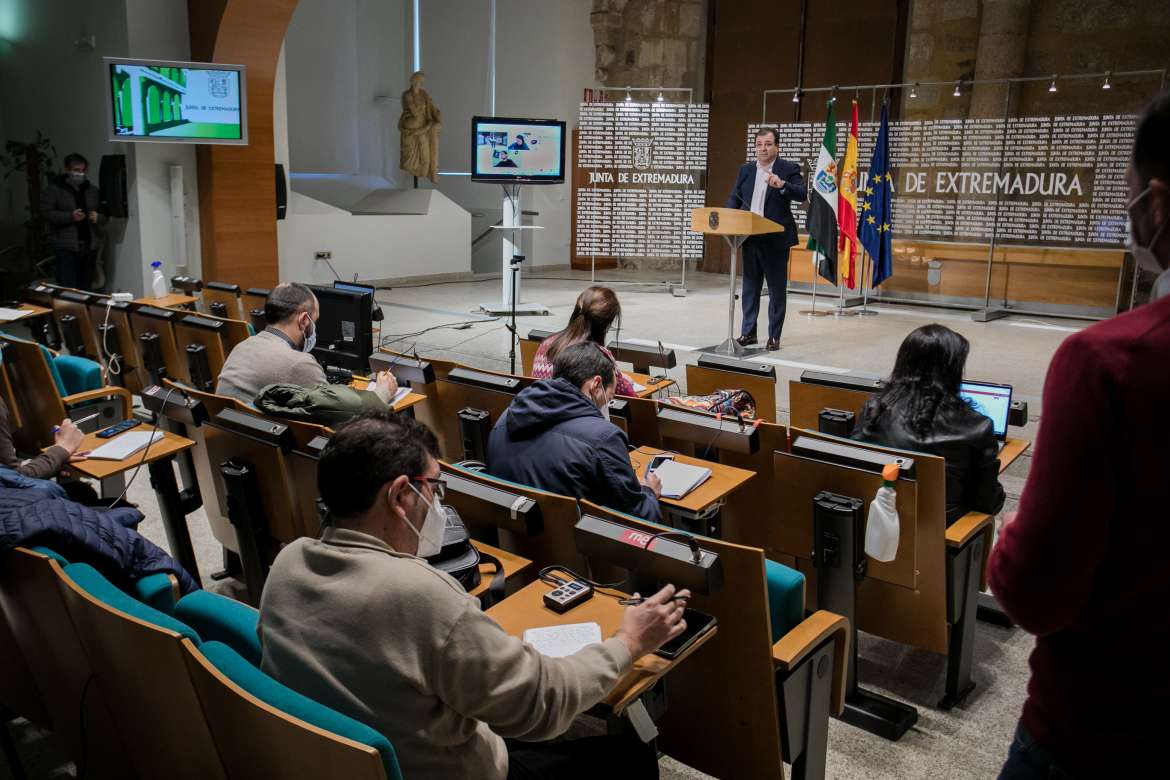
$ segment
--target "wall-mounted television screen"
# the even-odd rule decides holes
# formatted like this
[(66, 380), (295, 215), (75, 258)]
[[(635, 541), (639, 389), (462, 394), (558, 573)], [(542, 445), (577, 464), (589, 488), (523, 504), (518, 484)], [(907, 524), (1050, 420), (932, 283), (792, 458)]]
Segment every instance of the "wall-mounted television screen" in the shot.
[(109, 140), (247, 145), (246, 94), (245, 65), (103, 58), (108, 91)]
[(561, 183), (565, 178), (565, 123), (557, 120), (525, 119), (475, 116), (472, 120), (471, 180), (484, 182)]

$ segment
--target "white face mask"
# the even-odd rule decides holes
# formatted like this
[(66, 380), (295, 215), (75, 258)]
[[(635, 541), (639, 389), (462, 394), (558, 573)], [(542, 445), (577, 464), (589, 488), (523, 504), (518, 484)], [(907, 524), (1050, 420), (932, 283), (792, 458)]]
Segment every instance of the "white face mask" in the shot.
[(1127, 237), (1126, 241), (1127, 247), (1134, 257), (1137, 267), (1152, 273), (1160, 274), (1166, 269), (1162, 267), (1152, 249), (1157, 243), (1166, 225), (1165, 220), (1157, 230), (1147, 246), (1141, 248), (1135, 244), (1132, 227), (1132, 219), (1129, 215), (1129, 211), (1145, 196), (1151, 191), (1148, 186), (1140, 194), (1127, 204)]
[(86, 173), (78, 171), (69, 171), (68, 176), (69, 180), (75, 183), (83, 182), (86, 178)]
[(311, 330), (306, 334), (302, 350), (305, 353), (310, 353), (314, 348), (317, 342), (317, 337), (315, 323), (310, 322)]
[(604, 390), (602, 390), (601, 399), (599, 400), (595, 397), (591, 399), (597, 404), (604, 419), (608, 421), (610, 420), (610, 412), (608, 398)]
[[(408, 520), (403, 520), (419, 539), (418, 548), (415, 554), (419, 557), (426, 558), (437, 554), (441, 551), (445, 525), (445, 515), (437, 495), (427, 505), (427, 512), (421, 530), (415, 528)], [(421, 492), (410, 483), (411, 489), (422, 502), (426, 501)]]

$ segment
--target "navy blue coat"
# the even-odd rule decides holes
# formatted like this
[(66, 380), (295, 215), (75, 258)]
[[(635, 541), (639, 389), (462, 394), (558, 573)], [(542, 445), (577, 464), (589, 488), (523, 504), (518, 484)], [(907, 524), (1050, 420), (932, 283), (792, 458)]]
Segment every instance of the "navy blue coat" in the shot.
[[(783, 226), (785, 231), (777, 236), (783, 247), (791, 247), (798, 242), (797, 229), (790, 205), (792, 201), (803, 202), (808, 196), (800, 166), (796, 163), (776, 157), (771, 171), (787, 183), (783, 190), (773, 187), (766, 187), (763, 216)], [(750, 210), (755, 183), (757, 163), (753, 161), (740, 167), (736, 181), (725, 207)]]
[(535, 382), (518, 395), (493, 428), (487, 446), (487, 471), (497, 477), (558, 494), (584, 499), (644, 519), (659, 521), (661, 516), (657, 498), (649, 488), (641, 485), (629, 459), (629, 445), (626, 433), (603, 417), (597, 405), (566, 379), (548, 379)]
[(183, 594), (196, 590), (198, 586), (187, 572), (167, 554), (132, 528), (125, 527), (127, 522), (135, 524), (142, 519), (141, 513), (131, 508), (99, 510), (53, 496), (41, 489), (13, 489), (0, 487), (0, 554), (18, 546), (45, 546), (71, 561), (89, 563), (119, 587), (127, 588), (132, 581), (153, 573), (170, 572), (176, 575)]

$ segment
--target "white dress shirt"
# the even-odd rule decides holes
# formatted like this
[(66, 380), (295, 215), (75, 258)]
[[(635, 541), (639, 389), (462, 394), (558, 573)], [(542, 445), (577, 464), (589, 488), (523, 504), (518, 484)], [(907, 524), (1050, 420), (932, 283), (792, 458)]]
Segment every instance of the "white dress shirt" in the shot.
[(767, 178), (772, 172), (774, 161), (766, 166), (757, 163), (756, 173), (752, 198), (750, 206), (750, 211), (762, 217), (763, 217), (764, 204), (768, 187), (767, 182)]

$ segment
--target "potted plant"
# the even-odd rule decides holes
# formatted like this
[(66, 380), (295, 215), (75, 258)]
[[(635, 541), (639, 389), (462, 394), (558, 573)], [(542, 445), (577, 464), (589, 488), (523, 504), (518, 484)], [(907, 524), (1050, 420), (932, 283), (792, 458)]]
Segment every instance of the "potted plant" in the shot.
[(25, 253), (40, 268), (43, 262), (53, 256), (49, 243), (47, 223), (40, 212), (40, 200), (42, 191), (56, 167), (56, 150), (51, 141), (38, 130), (34, 141), (28, 142), (10, 140), (5, 144), (4, 151), (0, 156), (0, 170), (5, 181), (23, 171), (26, 183), (28, 219), (24, 222), (25, 232)]

